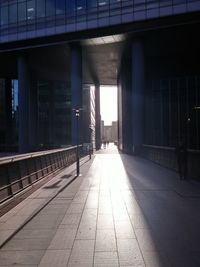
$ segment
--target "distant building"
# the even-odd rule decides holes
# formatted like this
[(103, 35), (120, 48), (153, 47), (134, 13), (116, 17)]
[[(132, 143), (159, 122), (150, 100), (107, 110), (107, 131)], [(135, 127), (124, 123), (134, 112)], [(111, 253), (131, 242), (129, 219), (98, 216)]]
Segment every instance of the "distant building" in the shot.
[(93, 86), (87, 85), (83, 85), (83, 109), (81, 113), (82, 113), (82, 126), (81, 143), (92, 143), (93, 148), (95, 149), (95, 90)]
[(117, 141), (118, 139), (118, 126), (117, 128), (118, 122), (113, 120), (112, 125), (104, 125), (104, 121), (101, 121), (101, 130), (102, 134), (101, 139), (106, 141), (113, 142)]

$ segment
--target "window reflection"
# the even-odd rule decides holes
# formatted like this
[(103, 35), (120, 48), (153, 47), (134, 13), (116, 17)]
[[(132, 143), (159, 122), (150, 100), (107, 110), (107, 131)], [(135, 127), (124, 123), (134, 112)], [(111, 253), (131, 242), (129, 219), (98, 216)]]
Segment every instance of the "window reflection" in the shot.
[(37, 18), (45, 17), (45, 0), (37, 0)]
[(55, 15), (55, 0), (46, 0), (46, 16), (49, 17), (47, 16), (51, 16)]
[(17, 4), (13, 4), (9, 6), (9, 22), (12, 23), (16, 23), (17, 21)]
[(97, 5), (97, 0), (88, 0), (87, 3), (88, 10), (89, 9), (93, 7), (96, 7)]
[(5, 6), (1, 7), (1, 25), (5, 25), (8, 24), (8, 6)]
[(33, 0), (29, 1), (27, 3), (27, 18), (28, 20), (32, 20), (35, 19), (35, 1)]
[[(56, 21), (56, 24), (59, 19), (59, 25), (67, 23), (74, 23), (87, 19), (88, 21), (97, 19), (98, 18), (113, 16), (123, 14), (129, 14), (133, 12), (148, 11), (152, 11), (159, 8), (162, 9), (165, 7), (176, 7), (176, 10), (178, 10), (179, 5), (195, 2), (195, 0), (165, 0), (161, 1), (157, 0), (8, 0), (0, 0), (0, 24), (5, 27), (2, 28), (1, 34), (6, 34), (6, 28), (9, 23), (13, 24), (18, 22), (19, 29), (14, 29), (19, 32), (25, 21), (28, 20), (30, 26), (37, 17), (39, 22), (42, 22), (41, 18), (47, 17), (48, 23), (46, 24), (52, 23), (51, 26), (55, 25), (55, 21), (54, 16), (57, 16)], [(45, 27), (45, 25), (41, 23), (41, 27)], [(65, 15), (67, 16), (67, 20), (65, 19)], [(85, 16), (87, 11), (87, 17)]]
[(66, 7), (66, 11), (68, 15), (72, 14), (71, 15), (75, 14), (75, 7), (76, 9), (75, 1), (67, 0)]
[(22, 21), (26, 20), (26, 2), (21, 2), (23, 3), (18, 3), (18, 21)]
[(65, 0), (56, 0), (56, 15), (64, 14), (65, 12)]

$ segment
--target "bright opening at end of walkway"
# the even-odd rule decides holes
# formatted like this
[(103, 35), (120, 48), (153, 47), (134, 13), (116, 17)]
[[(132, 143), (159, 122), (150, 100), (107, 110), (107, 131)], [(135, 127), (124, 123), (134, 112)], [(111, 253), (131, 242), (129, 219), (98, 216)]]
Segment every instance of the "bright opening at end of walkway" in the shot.
[(111, 125), (112, 123), (112, 121), (116, 121), (118, 120), (117, 115), (117, 87), (115, 86), (101, 86), (100, 89), (100, 106), (101, 120), (104, 121), (104, 125)]

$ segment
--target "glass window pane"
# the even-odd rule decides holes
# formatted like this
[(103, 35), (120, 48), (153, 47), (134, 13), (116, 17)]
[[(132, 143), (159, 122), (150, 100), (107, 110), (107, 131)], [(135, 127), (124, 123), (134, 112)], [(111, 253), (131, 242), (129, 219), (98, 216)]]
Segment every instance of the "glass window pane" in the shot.
[(108, 0), (98, 0), (98, 5), (100, 6), (104, 6), (108, 4)]
[(13, 23), (17, 22), (17, 4), (12, 4), (14, 5), (10, 5), (9, 8), (9, 23)]
[(46, 0), (46, 16), (54, 16), (55, 14), (55, 0)]
[(18, 6), (18, 21), (22, 21), (26, 20), (26, 3), (19, 3)]
[(8, 24), (8, 6), (3, 6), (5, 7), (1, 7), (1, 25), (5, 25)]
[(66, 10), (67, 14), (68, 14), (71, 15), (69, 14), (74, 15), (75, 13), (75, 9), (76, 7), (75, 0), (67, 0), (66, 6)]
[(30, 20), (35, 19), (35, 0), (30, 0), (32, 1), (28, 1), (27, 4), (27, 19)]
[(65, 13), (65, 0), (56, 0), (56, 15), (63, 14)]
[(88, 9), (94, 7), (98, 6), (97, 5), (97, 0), (87, 0), (87, 5)]
[(37, 18), (45, 17), (45, 0), (37, 0)]

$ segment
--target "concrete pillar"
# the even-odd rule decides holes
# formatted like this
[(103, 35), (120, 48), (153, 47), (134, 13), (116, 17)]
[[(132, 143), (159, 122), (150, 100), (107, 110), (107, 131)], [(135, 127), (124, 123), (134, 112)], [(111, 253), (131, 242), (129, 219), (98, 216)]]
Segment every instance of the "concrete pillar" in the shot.
[[(71, 137), (71, 141), (72, 145), (76, 145), (78, 140), (77, 139), (77, 124), (76, 120), (75, 111), (73, 111), (73, 109), (80, 108), (82, 108), (82, 59), (81, 46), (77, 43), (72, 43), (71, 46), (71, 97), (71, 106), (72, 110)], [(81, 112), (80, 110), (79, 123), (79, 133), (81, 133), (82, 125), (82, 119)], [(79, 140), (79, 144), (80, 143), (82, 142), (81, 138), (81, 134)]]
[(144, 105), (144, 84), (145, 80), (144, 61), (144, 51), (142, 42), (140, 40), (136, 39), (137, 40), (133, 40), (132, 45), (132, 145), (133, 153), (136, 154), (138, 153), (139, 149), (143, 142), (144, 128), (144, 111), (143, 113)]
[(32, 151), (37, 151), (38, 147), (38, 109), (37, 90), (37, 82), (38, 81), (34, 80), (31, 82), (30, 93), (30, 106), (29, 111), (30, 109), (29, 122), (29, 150)]
[(95, 125), (96, 123), (95, 128), (95, 142), (96, 150), (99, 150), (101, 145), (101, 124), (100, 107), (100, 87), (99, 85), (95, 85)]
[(26, 59), (22, 56), (18, 58), (18, 80), (19, 100), (19, 143), (18, 141), (19, 147), (19, 151), (20, 153), (24, 153), (29, 151), (29, 90), (30, 86), (29, 81), (29, 74)]
[(121, 149), (126, 153), (132, 153), (132, 97), (131, 99), (132, 93), (131, 68), (131, 61), (130, 54), (127, 52), (131, 51), (128, 48), (124, 55), (121, 63), (120, 80), (120, 87), (121, 87), (119, 91), (120, 95), (119, 94), (119, 99), (121, 107), (121, 111), (120, 112), (122, 113), (119, 117), (121, 121), (119, 123), (120, 131), (119, 129), (120, 137), (120, 149)]
[(11, 79), (7, 78), (6, 80), (5, 78), (5, 98), (6, 104), (5, 102), (6, 114), (6, 145), (8, 146), (12, 145), (12, 140), (13, 142), (12, 135), (13, 137), (12, 120), (12, 94)]

